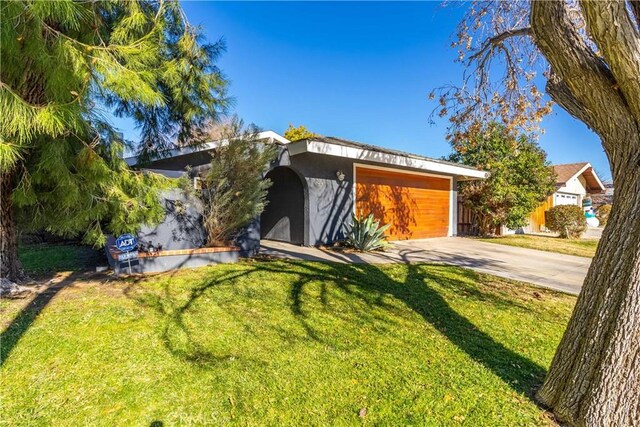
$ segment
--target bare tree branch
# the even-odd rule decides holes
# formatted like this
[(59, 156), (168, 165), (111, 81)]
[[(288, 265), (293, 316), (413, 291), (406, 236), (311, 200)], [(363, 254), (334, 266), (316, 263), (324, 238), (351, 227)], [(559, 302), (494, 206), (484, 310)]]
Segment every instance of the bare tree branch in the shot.
[(469, 57), (468, 62), (470, 63), (472, 62), (484, 54), (488, 50), (498, 46), (504, 41), (509, 38), (518, 36), (531, 35), (532, 31), (531, 27), (527, 26), (527, 27), (509, 30), (488, 39), (482, 47), (474, 54)]
[[(637, 132), (636, 124), (621, 93), (617, 89), (617, 83), (604, 61), (593, 52), (572, 24), (565, 2), (561, 0), (538, 1), (534, 0), (531, 7), (531, 23), (536, 43), (550, 64), (557, 77), (565, 83), (576, 100), (573, 104), (582, 104), (592, 117), (589, 122), (598, 135), (616, 135), (620, 138), (624, 138), (623, 132)], [(614, 148), (608, 142), (611, 138), (603, 138), (603, 144), (609, 155), (613, 154)], [(607, 109), (603, 112), (602, 105), (607, 105)], [(636, 136), (628, 135), (629, 139)], [(617, 120), (610, 119), (615, 116)]]
[(449, 117), (450, 124), (447, 138), (453, 141), (465, 137), (467, 131), (477, 122), (495, 121), (502, 123), (509, 129), (535, 136), (539, 130), (539, 123), (542, 117), (551, 111), (551, 102), (543, 98), (543, 94), (536, 86), (535, 76), (538, 70), (544, 69), (544, 61), (531, 40), (532, 29), (527, 25), (529, 18), (528, 2), (506, 2), (498, 0), (473, 2), (465, 18), (458, 26), (452, 47), (458, 48), (458, 61), (464, 64), (465, 69), (461, 85), (449, 85), (435, 89), (430, 95), (431, 100), (438, 96), (438, 104), (429, 116)]

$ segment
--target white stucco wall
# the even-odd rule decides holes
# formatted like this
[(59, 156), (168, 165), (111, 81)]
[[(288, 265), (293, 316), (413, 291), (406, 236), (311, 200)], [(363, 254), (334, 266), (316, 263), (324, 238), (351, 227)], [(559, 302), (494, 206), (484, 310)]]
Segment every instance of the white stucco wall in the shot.
[(573, 178), (566, 183), (566, 185), (558, 189), (557, 192), (560, 193), (576, 194), (577, 195), (584, 196), (587, 194), (586, 187), (586, 182), (583, 176), (581, 175), (576, 178)]
[(566, 184), (566, 185), (558, 189), (554, 194), (554, 205), (573, 204), (580, 206), (582, 206), (582, 200), (587, 195), (586, 184), (586, 179), (581, 175), (571, 179)]

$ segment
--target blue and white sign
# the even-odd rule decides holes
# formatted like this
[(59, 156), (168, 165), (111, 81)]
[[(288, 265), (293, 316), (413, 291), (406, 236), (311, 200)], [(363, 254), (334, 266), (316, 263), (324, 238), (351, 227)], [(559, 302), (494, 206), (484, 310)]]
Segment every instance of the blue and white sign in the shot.
[(118, 261), (125, 261), (135, 259), (137, 258), (139, 254), (138, 251), (133, 251), (129, 252), (125, 252), (120, 254), (118, 254)]
[(124, 234), (117, 237), (115, 245), (118, 250), (124, 252), (128, 252), (132, 251), (137, 248), (137, 238), (130, 234)]

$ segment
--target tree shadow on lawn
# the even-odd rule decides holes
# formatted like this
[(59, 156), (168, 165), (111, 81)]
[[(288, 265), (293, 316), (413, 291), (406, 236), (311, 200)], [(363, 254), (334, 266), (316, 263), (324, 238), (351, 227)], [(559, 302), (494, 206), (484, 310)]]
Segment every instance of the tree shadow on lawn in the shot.
[(36, 294), (28, 304), (22, 308), (9, 324), (0, 334), (0, 367), (4, 365), (8, 357), (23, 336), (34, 322), (38, 316), (58, 293), (65, 288), (73, 285), (76, 280), (83, 280), (91, 275), (75, 272), (59, 281), (49, 286), (40, 292)]
[[(195, 340), (184, 318), (196, 301), (215, 287), (261, 272), (290, 275), (294, 277), (289, 292), (291, 312), (300, 322), (309, 338), (323, 342), (327, 339), (307, 321), (309, 316), (304, 306), (305, 287), (311, 282), (319, 283), (320, 289), (319, 300), (324, 307), (330, 308), (327, 286), (335, 286), (347, 295), (357, 298), (369, 306), (391, 310), (395, 308), (385, 302), (386, 297), (396, 298), (418, 314), (451, 342), (475, 361), (486, 367), (516, 391), (532, 399), (535, 391), (544, 378), (546, 371), (543, 367), (499, 343), (486, 333), (481, 331), (468, 319), (454, 310), (433, 285), (438, 285), (480, 302), (500, 307), (511, 305), (524, 309), (528, 308), (493, 292), (485, 291), (468, 283), (482, 280), (474, 271), (462, 269), (451, 275), (451, 267), (432, 265), (427, 270), (419, 264), (407, 264), (407, 273), (404, 279), (395, 279), (374, 264), (345, 264), (331, 263), (253, 261), (249, 264), (239, 264), (239, 270), (230, 273), (210, 275), (190, 290), (188, 297), (179, 299), (171, 295), (171, 279), (164, 282), (163, 296), (145, 294), (135, 297), (139, 302), (156, 310), (166, 321), (162, 334), (164, 344), (171, 353), (187, 361), (202, 365), (208, 365), (243, 356), (227, 354), (218, 354), (206, 348)], [(251, 324), (251, 320), (236, 316), (235, 321)]]
[(31, 302), (19, 312), (7, 327), (0, 335), (0, 366), (4, 365), (8, 357), (14, 348), (41, 312), (64, 286), (64, 285), (57, 284), (48, 288), (35, 296)]
[[(469, 296), (476, 300), (504, 307), (509, 301), (495, 294), (485, 293), (465, 283), (465, 279), (478, 280), (479, 276), (470, 270), (460, 270), (460, 276), (450, 277), (434, 272), (419, 268), (420, 264), (407, 264), (407, 275), (403, 282), (390, 277), (376, 265), (368, 264), (333, 264), (329, 276), (343, 292), (366, 299), (367, 304), (381, 306), (386, 295), (401, 301), (436, 329), (451, 342), (477, 362), (489, 369), (516, 391), (533, 399), (535, 390), (543, 381), (546, 371), (543, 367), (499, 343), (486, 333), (481, 331), (471, 322), (452, 308), (438, 291), (433, 288), (433, 284), (438, 284)], [(305, 282), (313, 280), (317, 281), (323, 270), (316, 270), (308, 264), (305, 267), (311, 270), (305, 279), (303, 274), (292, 287), (291, 296), (293, 313), (297, 315), (307, 330), (311, 330), (314, 336), (318, 336), (304, 319), (302, 305)], [(340, 276), (348, 280), (334, 280)], [(443, 271), (451, 267), (442, 266)], [(515, 302), (514, 306), (523, 307)], [(287, 273), (277, 269), (273, 271)]]
[(168, 280), (164, 280), (161, 295), (151, 292), (138, 293), (134, 290), (141, 281), (148, 280), (149, 276), (135, 276), (124, 291), (126, 296), (133, 299), (140, 304), (155, 311), (163, 320), (161, 339), (165, 347), (171, 354), (188, 362), (204, 367), (239, 358), (239, 355), (229, 354), (222, 354), (209, 350), (195, 339), (191, 330), (185, 321), (185, 316), (198, 299), (214, 288), (238, 279), (251, 273), (253, 271), (241, 271), (208, 278), (189, 290), (188, 296), (184, 298), (172, 294), (171, 287), (172, 279), (179, 270), (171, 272)]

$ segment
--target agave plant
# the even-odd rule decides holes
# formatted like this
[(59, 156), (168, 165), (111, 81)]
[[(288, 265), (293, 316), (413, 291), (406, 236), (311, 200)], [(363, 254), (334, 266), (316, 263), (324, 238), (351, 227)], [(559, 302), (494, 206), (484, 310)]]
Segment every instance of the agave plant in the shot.
[(385, 231), (389, 228), (388, 224), (380, 226), (379, 221), (375, 220), (373, 214), (369, 214), (366, 218), (358, 217), (354, 214), (352, 218), (351, 224), (346, 227), (346, 237), (345, 241), (346, 245), (360, 251), (367, 252), (377, 250), (382, 250), (388, 247), (388, 243), (384, 234)]

